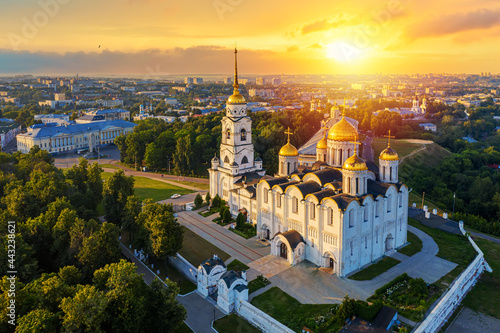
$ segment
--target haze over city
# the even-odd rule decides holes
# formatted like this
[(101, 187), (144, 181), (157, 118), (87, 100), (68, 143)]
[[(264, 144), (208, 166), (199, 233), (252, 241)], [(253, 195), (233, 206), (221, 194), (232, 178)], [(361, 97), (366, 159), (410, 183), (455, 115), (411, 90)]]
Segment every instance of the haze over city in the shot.
[(302, 1), (224, 0), (205, 1), (113, 0), (108, 1), (34, 0), (21, 1), (2, 0), (0, 16), (0, 74), (26, 73), (45, 74), (79, 73), (84, 74), (145, 74), (152, 72), (159, 74), (231, 74), (230, 50), (237, 43), (240, 50), (241, 74), (344, 74), (388, 73), (470, 73), (498, 71), (500, 19), (500, 4), (496, 1), (409, 1), (405, 0), (373, 1), (335, 1), (317, 0), (307, 3)]

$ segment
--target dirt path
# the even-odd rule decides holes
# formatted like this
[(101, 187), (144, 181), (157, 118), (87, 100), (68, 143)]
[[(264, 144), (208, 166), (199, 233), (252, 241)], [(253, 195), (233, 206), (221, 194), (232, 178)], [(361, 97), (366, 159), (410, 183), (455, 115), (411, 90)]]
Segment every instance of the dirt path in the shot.
[[(422, 147), (414, 151), (407, 155), (402, 158), (401, 159), (399, 163), (401, 164), (404, 160), (426, 149), (427, 148), (427, 144), (423, 144)], [(432, 141), (418, 140), (414, 140), (416, 141), (420, 141), (432, 143)]]

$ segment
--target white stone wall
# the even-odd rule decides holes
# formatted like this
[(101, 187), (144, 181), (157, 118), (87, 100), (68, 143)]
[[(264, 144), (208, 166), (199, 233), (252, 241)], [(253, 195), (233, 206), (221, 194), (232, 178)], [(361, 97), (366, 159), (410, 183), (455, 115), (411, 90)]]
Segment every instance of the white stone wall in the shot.
[[(484, 254), (471, 238), (472, 237), (468, 237), (471, 244), (476, 250), (478, 254), (476, 258), (458, 278), (452, 284), (436, 306), (420, 325), (415, 329), (414, 333), (432, 333), (436, 332), (445, 324), (449, 317), (450, 317), (466, 295), (472, 288), (476, 284), (484, 270), (491, 272), (492, 270), (484, 258)], [(465, 231), (463, 228), (463, 224), (461, 222), (460, 229), (465, 236)]]
[(260, 329), (266, 333), (293, 333), (293, 331), (265, 313), (252, 305), (248, 301), (240, 300), (236, 308), (238, 314), (243, 317), (252, 324)]
[(176, 255), (169, 258), (170, 263), (173, 265), (187, 277), (194, 283), (196, 283), (197, 278), (197, 269), (190, 263), (178, 253)]

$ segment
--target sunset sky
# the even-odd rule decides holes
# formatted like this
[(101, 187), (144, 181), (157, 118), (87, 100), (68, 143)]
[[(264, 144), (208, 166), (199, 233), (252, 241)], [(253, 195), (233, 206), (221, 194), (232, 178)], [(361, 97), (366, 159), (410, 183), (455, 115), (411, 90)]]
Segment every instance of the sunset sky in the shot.
[(146, 74), (209, 74), (232, 73), (232, 49), (237, 41), (241, 74), (330, 74), (462, 72), (469, 73), (486, 71), (497, 73), (500, 69), (500, 2), (496, 0), (469, 1), (465, 0), (400, 0), (379, 1), (369, 0), (348, 1), (319, 0), (85, 0), (0, 0), (0, 73), (17, 73)]

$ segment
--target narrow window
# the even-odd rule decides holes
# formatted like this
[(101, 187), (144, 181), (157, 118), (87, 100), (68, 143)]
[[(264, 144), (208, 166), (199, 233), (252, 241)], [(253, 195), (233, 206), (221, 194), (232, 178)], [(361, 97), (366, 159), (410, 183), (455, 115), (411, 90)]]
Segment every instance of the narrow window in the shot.
[(276, 199), (277, 207), (280, 208), (281, 206), (281, 195), (278, 191), (276, 194)]
[(243, 129), (241, 131), (241, 141), (246, 141), (246, 131), (247, 130)]
[(365, 249), (367, 249), (367, 236), (365, 236)]
[(231, 137), (231, 134), (229, 128), (227, 131), (227, 139), (228, 141)]
[(351, 240), (350, 245), (351, 256), (353, 256), (353, 240), (352, 242)]
[(351, 210), (349, 213), (349, 228), (355, 227), (354, 226), (354, 210)]
[(241, 162), (243, 164), (249, 163), (248, 162), (248, 160), (246, 156), (244, 156)]
[(389, 173), (390, 171), (389, 178), (390, 176), (390, 181), (392, 181), (392, 169), (394, 168), (390, 167), (389, 171), (390, 169)]
[(389, 195), (387, 199), (387, 212), (391, 212), (392, 206), (391, 208), (392, 204), (392, 195)]
[(378, 243), (378, 230), (376, 230), (375, 233), (375, 238), (377, 245)]
[(264, 203), (268, 203), (268, 190), (266, 189), (264, 189)]
[(298, 213), (298, 198), (294, 197), (293, 198), (292, 212), (294, 213)]
[(367, 222), (368, 220), (369, 206), (368, 203), (365, 207), (364, 212), (364, 221)]
[(359, 192), (359, 178), (356, 178), (356, 194), (355, 192), (356, 196)]
[(315, 204), (311, 202), (310, 205), (310, 217), (311, 219), (315, 219)]

